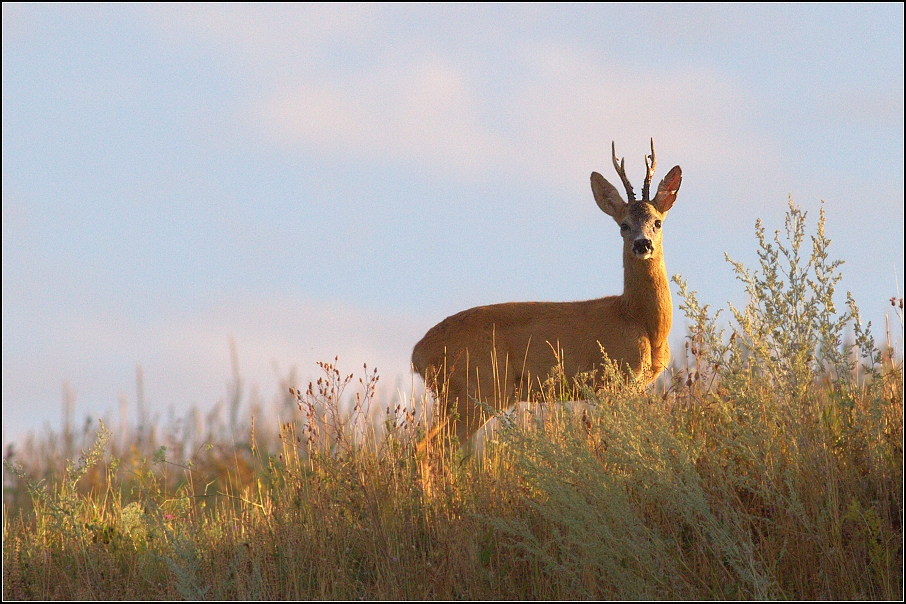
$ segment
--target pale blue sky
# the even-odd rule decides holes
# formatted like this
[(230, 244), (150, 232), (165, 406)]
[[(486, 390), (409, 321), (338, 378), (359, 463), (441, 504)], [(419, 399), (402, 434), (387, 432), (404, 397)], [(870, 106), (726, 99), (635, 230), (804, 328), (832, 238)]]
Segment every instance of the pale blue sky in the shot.
[[(745, 303), (723, 253), (755, 265), (754, 222), (761, 216), (769, 232), (780, 227), (789, 195), (809, 212), (811, 230), (825, 199), (832, 255), (845, 259), (843, 289), (851, 291), (881, 337), (888, 299), (903, 287), (903, 5), (508, 5), (502, 6), (4, 5), (3, 9), (2, 356), (4, 440), (49, 422), (58, 427), (64, 379), (76, 391), (76, 414), (117, 418), (121, 393), (134, 403), (135, 365), (144, 367), (146, 397), (155, 413), (210, 406), (224, 396), (230, 371), (228, 339), (234, 336), (245, 381), (266, 402), (276, 396), (278, 377), (295, 365), (303, 378), (316, 375), (315, 361), (339, 356), (343, 371), (376, 365), (389, 386), (410, 384), (406, 366), (412, 346), (434, 322), (472, 305), (519, 300), (575, 300), (620, 293), (622, 281), (619, 229), (593, 202), (588, 177), (593, 169), (615, 178), (608, 154), (613, 139), (638, 190), (649, 137), (656, 139), (660, 178), (674, 164), (683, 166), (684, 184), (664, 229), (668, 274), (681, 273), (707, 304)], [(677, 315), (672, 340), (676, 349), (684, 332)]]

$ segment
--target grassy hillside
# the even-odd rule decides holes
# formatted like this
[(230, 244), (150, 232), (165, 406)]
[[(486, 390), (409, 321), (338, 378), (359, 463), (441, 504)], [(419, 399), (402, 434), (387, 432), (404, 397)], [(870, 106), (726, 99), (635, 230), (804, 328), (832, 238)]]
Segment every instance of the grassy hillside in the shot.
[[(685, 348), (674, 352), (673, 368), (653, 389), (642, 389), (604, 360), (597, 375), (568, 378), (555, 372), (543, 386), (545, 403), (503, 416), (480, 454), (446, 440), (426, 449), (417, 447), (424, 430), (425, 401), (379, 402), (376, 373), (344, 377), (334, 364), (324, 363), (324, 376), (306, 390), (289, 393), (280, 419), (257, 412), (249, 425), (217, 426), (201, 419), (112, 435), (103, 425), (42, 436), (7, 453), (4, 478), (3, 599), (585, 599), (903, 599), (903, 356), (875, 342), (848, 296), (843, 311), (834, 306), (840, 263), (829, 261), (822, 216), (807, 245), (804, 214), (791, 203), (784, 235), (769, 239), (758, 225), (759, 268), (732, 263), (751, 300), (747, 306), (719, 316), (700, 304), (682, 279), (676, 278), (689, 328)], [(892, 338), (902, 340), (902, 300), (894, 300), (901, 330)]]

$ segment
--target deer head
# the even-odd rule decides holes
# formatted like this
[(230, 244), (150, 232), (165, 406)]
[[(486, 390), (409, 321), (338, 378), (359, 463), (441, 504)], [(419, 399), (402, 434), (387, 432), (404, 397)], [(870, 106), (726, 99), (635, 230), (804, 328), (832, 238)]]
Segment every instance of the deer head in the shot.
[(662, 259), (662, 222), (675, 201), (682, 180), (682, 172), (679, 166), (672, 168), (659, 184), (654, 199), (649, 199), (650, 184), (656, 167), (656, 158), (652, 138), (651, 143), (651, 155), (645, 157), (646, 175), (642, 191), (644, 197), (640, 200), (636, 200), (633, 188), (625, 174), (625, 160), (616, 158), (615, 143), (612, 143), (613, 164), (622, 181), (627, 194), (628, 202), (624, 201), (616, 188), (595, 171), (591, 175), (591, 185), (597, 205), (620, 225), (621, 234), (624, 240), (624, 259), (631, 258), (644, 261), (654, 258)]

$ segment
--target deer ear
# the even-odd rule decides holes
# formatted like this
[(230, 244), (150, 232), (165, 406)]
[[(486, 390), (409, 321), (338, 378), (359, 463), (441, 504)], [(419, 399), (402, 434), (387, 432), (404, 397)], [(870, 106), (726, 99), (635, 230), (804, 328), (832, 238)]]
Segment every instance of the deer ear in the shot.
[(664, 213), (671, 209), (675, 201), (677, 193), (680, 187), (682, 178), (682, 172), (680, 166), (674, 166), (668, 173), (659, 184), (657, 192), (651, 203), (662, 213)]
[(591, 177), (591, 186), (595, 200), (601, 210), (612, 217), (616, 218), (621, 209), (626, 205), (616, 188), (611, 184), (600, 174), (596, 172), (592, 172)]

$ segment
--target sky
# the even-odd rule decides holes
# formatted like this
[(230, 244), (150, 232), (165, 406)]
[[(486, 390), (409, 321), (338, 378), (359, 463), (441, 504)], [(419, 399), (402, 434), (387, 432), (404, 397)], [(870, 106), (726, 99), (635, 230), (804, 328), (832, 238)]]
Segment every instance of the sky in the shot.
[[(595, 205), (588, 182), (593, 170), (618, 183), (610, 158), (611, 140), (639, 191), (650, 137), (656, 142), (659, 180), (673, 164), (683, 167), (683, 185), (663, 229), (667, 274), (680, 274), (712, 308), (745, 304), (744, 290), (724, 256), (756, 266), (755, 220), (761, 218), (768, 233), (782, 228), (789, 197), (807, 211), (811, 233), (824, 200), (831, 256), (845, 260), (839, 305), (849, 289), (882, 341), (890, 296), (903, 295), (904, 221), (903, 4), (262, 5), (2, 4), (2, 414), (4, 443), (47, 425), (59, 430), (64, 389), (74, 396), (76, 416), (119, 418), (120, 401), (136, 404), (136, 367), (142, 367), (145, 403), (153, 415), (210, 408), (227, 396), (233, 341), (247, 400), (271, 401), (292, 371), (301, 383), (318, 376), (317, 361), (338, 360), (344, 374), (377, 367), (386, 399), (414, 387), (408, 364), (412, 347), (434, 323), (471, 306), (509, 301), (589, 299), (622, 292), (619, 227)], [(680, 349), (686, 324), (676, 308), (670, 346)], [(894, 338), (902, 342), (902, 324), (890, 313)]]

